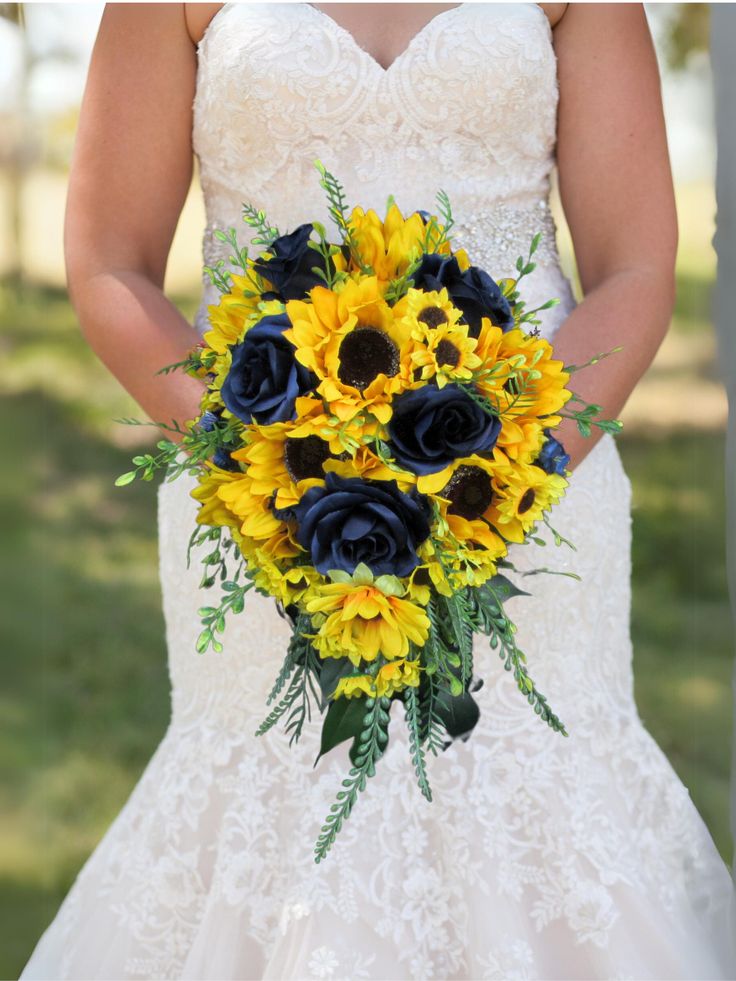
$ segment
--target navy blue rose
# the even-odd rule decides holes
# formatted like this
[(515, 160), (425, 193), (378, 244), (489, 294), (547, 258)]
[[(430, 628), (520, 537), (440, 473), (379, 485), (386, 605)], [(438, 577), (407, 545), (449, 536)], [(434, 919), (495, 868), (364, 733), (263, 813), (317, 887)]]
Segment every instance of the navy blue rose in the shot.
[(430, 535), (427, 500), (415, 493), (405, 495), (394, 481), (368, 481), (358, 478), (343, 478), (329, 471), (324, 486), (310, 488), (295, 508), (298, 524), (297, 541), (310, 552), (313, 565), (323, 575), (335, 569), (352, 574), (359, 563), (367, 565), (376, 576), (385, 574), (407, 576), (420, 563), (415, 549)]
[(436, 291), (446, 287), (451, 301), (463, 314), (470, 336), (477, 338), (480, 333), (482, 316), (488, 317), (493, 324), (507, 330), (514, 326), (513, 314), (507, 299), (503, 295), (497, 283), (481, 267), (471, 266), (462, 272), (455, 256), (446, 256), (435, 253), (426, 253), (411, 278), (415, 288)]
[(230, 451), (222, 447), (218, 447), (213, 455), (212, 460), (213, 464), (221, 469), (233, 472), (237, 472), (241, 470), (239, 463), (232, 458)]
[(544, 432), (547, 438), (541, 449), (539, 454), (534, 463), (549, 474), (565, 475), (565, 471), (570, 461), (570, 456), (565, 452), (562, 444), (545, 428)]
[[(290, 233), (279, 236), (269, 245), (270, 256), (254, 260), (253, 265), (255, 271), (271, 283), (282, 301), (293, 299), (302, 299), (315, 285), (324, 285), (324, 280), (312, 271), (312, 267), (318, 267), (324, 271), (325, 261), (322, 255), (308, 245), (309, 240), (314, 227), (310, 222), (299, 226)], [(334, 272), (333, 261), (329, 259), (330, 272)]]
[(431, 384), (405, 393), (393, 400), (393, 416), (388, 425), (390, 447), (396, 460), (416, 474), (423, 475), (442, 470), (456, 459), (476, 453), (490, 452), (494, 447), (501, 428), (500, 418), (487, 412), (458, 385), (450, 384), (440, 390)]
[(296, 398), (312, 390), (314, 382), (310, 371), (295, 360), (295, 348), (282, 334), (291, 325), (286, 313), (266, 316), (247, 332), (243, 341), (232, 347), (232, 363), (221, 389), (221, 396), (226, 407), (236, 416), (247, 423), (254, 421), (264, 424), (287, 421), (294, 417)]

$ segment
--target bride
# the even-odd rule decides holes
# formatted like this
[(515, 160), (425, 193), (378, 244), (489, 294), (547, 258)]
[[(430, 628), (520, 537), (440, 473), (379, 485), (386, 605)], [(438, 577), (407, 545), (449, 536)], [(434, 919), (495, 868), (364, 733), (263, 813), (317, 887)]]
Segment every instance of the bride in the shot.
[[(318, 718), (291, 749), (283, 731), (254, 736), (290, 633), (270, 599), (252, 594), (243, 614), (230, 620), (222, 655), (196, 655), (197, 608), (210, 601), (195, 561), (188, 572), (184, 554), (196, 511), (188, 477), (159, 486), (160, 564), (172, 685), (171, 724), (135, 790), (85, 866), (27, 963), (22, 978), (238, 979), (247, 978), (734, 978), (732, 880), (687, 792), (640, 721), (633, 696), (630, 603), (631, 486), (611, 435), (582, 437), (567, 419), (559, 430), (574, 471), (554, 523), (578, 551), (538, 544), (511, 547), (516, 567), (576, 571), (583, 582), (556, 575), (534, 577), (533, 597), (514, 597), (507, 606), (540, 686), (568, 727), (570, 739), (556, 738), (535, 718), (483, 638), (475, 638), (481, 718), (468, 742), (456, 741), (429, 765), (435, 800), (427, 805), (414, 785), (404, 729), (397, 723), (382, 762), (324, 863), (312, 861), (314, 837), (349, 765), (345, 743), (312, 766), (318, 747)], [(70, 182), (65, 244), (71, 297), (89, 344), (153, 420), (186, 420), (196, 417), (201, 383), (180, 373), (157, 375), (158, 368), (180, 360), (205, 328), (214, 290), (206, 284), (194, 330), (162, 292), (167, 256), (197, 154), (207, 210), (206, 262), (221, 256), (213, 230), (235, 226), (244, 245), (250, 231), (240, 220), (242, 202), (250, 201), (283, 231), (318, 217), (335, 236), (312, 162), (318, 157), (345, 185), (348, 201), (382, 212), (390, 192), (403, 212), (433, 208), (437, 189), (447, 190), (457, 221), (452, 240), (495, 276), (510, 275), (536, 230), (545, 231), (537, 270), (529, 279), (529, 302), (560, 296), (541, 327), (567, 365), (622, 344), (624, 351), (575, 376), (575, 390), (615, 418), (662, 341), (672, 313), (676, 223), (656, 63), (641, 4), (315, 4), (301, 3), (107, 5), (92, 59)], [(555, 164), (585, 298), (578, 306), (560, 269), (547, 197)]]

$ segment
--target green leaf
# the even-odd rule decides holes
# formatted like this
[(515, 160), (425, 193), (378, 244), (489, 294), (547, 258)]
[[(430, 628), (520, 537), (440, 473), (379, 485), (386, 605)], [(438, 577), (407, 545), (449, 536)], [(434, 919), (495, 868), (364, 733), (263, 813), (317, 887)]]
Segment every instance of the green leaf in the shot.
[(320, 687), (325, 700), (331, 699), (334, 692), (340, 679), (353, 673), (354, 667), (351, 661), (347, 658), (330, 658), (322, 660), (320, 668)]
[(314, 767), (320, 758), (336, 746), (348, 739), (353, 739), (359, 735), (363, 727), (363, 721), (367, 711), (366, 700), (362, 697), (349, 698), (341, 697), (331, 702), (325, 717), (322, 730), (320, 752), (315, 760)]
[(519, 595), (528, 596), (532, 594), (523, 590), (518, 587), (506, 577), (498, 573), (491, 578), (489, 583), (497, 592), (503, 600)]
[(444, 689), (438, 693), (435, 710), (450, 736), (454, 738), (469, 734), (475, 726), (480, 716), (480, 711), (477, 703), (469, 691), (459, 695), (452, 695)]
[(129, 471), (119, 476), (115, 481), (115, 486), (124, 486), (129, 484), (133, 482), (136, 478), (136, 471)]
[(212, 633), (209, 628), (205, 628), (198, 636), (196, 644), (196, 651), (199, 653), (204, 653), (207, 649), (212, 639)]

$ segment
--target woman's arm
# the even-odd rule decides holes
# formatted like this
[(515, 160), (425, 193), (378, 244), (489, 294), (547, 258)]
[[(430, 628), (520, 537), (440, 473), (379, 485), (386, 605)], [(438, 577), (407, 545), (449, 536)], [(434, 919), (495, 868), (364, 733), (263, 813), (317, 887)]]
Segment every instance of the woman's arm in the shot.
[[(613, 4), (571, 3), (554, 30), (560, 89), (557, 156), (561, 201), (571, 231), (584, 298), (559, 329), (554, 340), (556, 354), (567, 364), (584, 364), (592, 356), (622, 345), (623, 350), (571, 376), (569, 387), (588, 401), (602, 405), (604, 418), (617, 418), (634, 386), (650, 364), (668, 329), (674, 304), (677, 223), (656, 60), (643, 8), (640, 4)], [(580, 463), (602, 434), (596, 426), (589, 438), (581, 436), (574, 421), (565, 419), (557, 432), (571, 458), (570, 469)]]
[(65, 251), (69, 292), (84, 335), (96, 353), (153, 421), (168, 423), (195, 418), (203, 384), (179, 371), (166, 375), (155, 374), (161, 367), (181, 360), (198, 340), (196, 332), (162, 292), (168, 253), (192, 176), (192, 107), (196, 69), (195, 50), (186, 27), (183, 4), (122, 4), (106, 5), (90, 65), (72, 163), (65, 222)]

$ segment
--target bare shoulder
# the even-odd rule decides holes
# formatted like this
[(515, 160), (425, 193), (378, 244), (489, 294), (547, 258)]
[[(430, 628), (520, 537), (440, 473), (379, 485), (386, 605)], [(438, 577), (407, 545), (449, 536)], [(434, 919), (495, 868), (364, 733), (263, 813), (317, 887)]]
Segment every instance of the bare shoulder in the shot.
[(552, 28), (556, 27), (563, 17), (570, 3), (540, 3), (539, 6), (541, 7), (548, 19)]
[(184, 15), (188, 33), (193, 44), (199, 44), (212, 20), (224, 5), (220, 3), (183, 3)]

